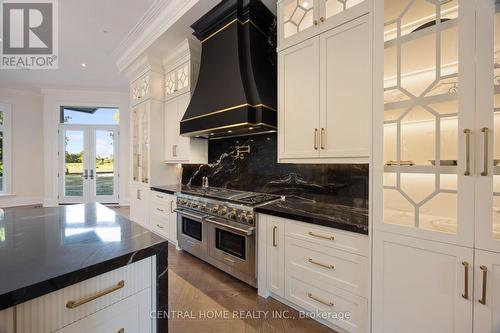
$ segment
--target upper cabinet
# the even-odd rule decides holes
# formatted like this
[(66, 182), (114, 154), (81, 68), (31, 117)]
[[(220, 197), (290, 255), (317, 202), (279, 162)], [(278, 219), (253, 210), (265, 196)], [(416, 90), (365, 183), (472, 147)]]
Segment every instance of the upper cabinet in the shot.
[[(368, 15), (363, 15), (351, 21), (324, 32), (317, 36), (309, 38), (278, 53), (278, 136), (279, 140), (278, 155), (279, 163), (367, 163), (370, 155), (371, 147), (370, 133), (371, 121), (371, 30)], [(291, 2), (283, 1), (280, 6)]]
[(278, 50), (281, 50), (309, 38), (347, 22), (368, 12), (368, 0), (280, 0), (278, 3)]
[(164, 93), (165, 91), (164, 116), (164, 148), (165, 154), (164, 163), (207, 163), (208, 159), (208, 141), (204, 139), (184, 137), (180, 135), (180, 123), (188, 106), (191, 99), (192, 91), (194, 91), (199, 65), (199, 57), (200, 51), (198, 45), (191, 41), (187, 40), (180, 44), (164, 62), (165, 76)]
[(148, 71), (132, 82), (130, 90), (130, 101), (132, 106), (141, 103), (141, 102), (150, 98), (154, 98), (159, 100), (163, 99), (162, 84), (163, 81), (162, 74), (152, 71)]

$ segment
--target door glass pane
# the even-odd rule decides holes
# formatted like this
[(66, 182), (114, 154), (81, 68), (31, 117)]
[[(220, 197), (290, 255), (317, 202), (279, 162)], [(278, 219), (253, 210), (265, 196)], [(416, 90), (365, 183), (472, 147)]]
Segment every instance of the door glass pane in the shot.
[(326, 14), (326, 18), (329, 18), (345, 10), (358, 4), (363, 2), (365, 0), (325, 0)]
[(139, 181), (139, 165), (140, 161), (139, 160), (140, 156), (139, 151), (139, 125), (140, 127), (138, 107), (132, 111), (132, 150), (133, 168), (132, 172), (134, 181)]
[(494, 166), (493, 189), (494, 193), (493, 204), (493, 239), (500, 241), (500, 1), (497, 0), (495, 5), (494, 32), (494, 93), (494, 110), (493, 117), (494, 115), (493, 142), (493, 162)]
[(105, 195), (109, 196), (114, 194), (115, 171), (114, 156), (114, 131), (110, 130), (96, 130), (95, 135), (95, 150), (96, 154), (95, 159), (95, 179), (96, 195), (99, 196)]
[(313, 26), (314, 14), (314, 0), (286, 0), (283, 5), (282, 19), (283, 23), (283, 30), (284, 38), (291, 37), (299, 32), (304, 30)]
[(148, 108), (144, 108), (142, 115), (142, 124), (141, 129), (142, 127), (141, 140), (141, 160), (140, 164), (141, 176), (141, 182), (145, 183), (149, 183), (149, 164), (148, 166), (149, 160), (149, 155), (148, 157), (149, 149), (149, 134), (150, 136), (149, 129), (149, 112)]
[(458, 118), (458, 0), (444, 1), (412, 0), (386, 0), (384, 10), (385, 23), (384, 27), (385, 55), (384, 66), (384, 156), (385, 160), (384, 223), (395, 224), (438, 232), (457, 234), (457, 212)]
[(79, 197), (83, 196), (84, 176), (83, 164), (84, 162), (84, 131), (78, 130), (69, 130), (65, 132), (64, 140), (65, 148), (65, 162), (64, 195), (70, 197)]

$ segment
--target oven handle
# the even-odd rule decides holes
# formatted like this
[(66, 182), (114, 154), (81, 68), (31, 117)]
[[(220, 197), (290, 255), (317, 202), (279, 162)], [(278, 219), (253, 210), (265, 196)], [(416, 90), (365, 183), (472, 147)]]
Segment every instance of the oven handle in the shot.
[(195, 219), (200, 222), (202, 222), (202, 221), (205, 216), (206, 215), (199, 215), (192, 213), (179, 209), (174, 209), (174, 212), (176, 212), (182, 215), (190, 218)]
[(243, 234), (249, 236), (253, 235), (255, 227), (251, 227), (247, 229), (239, 228), (225, 223), (219, 222), (209, 217), (206, 218), (204, 218), (205, 221), (210, 223), (218, 225), (232, 230)]

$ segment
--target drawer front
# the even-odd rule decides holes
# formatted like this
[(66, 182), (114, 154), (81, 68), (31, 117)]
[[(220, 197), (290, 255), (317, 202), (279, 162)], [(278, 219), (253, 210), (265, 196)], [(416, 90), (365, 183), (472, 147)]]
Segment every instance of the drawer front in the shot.
[(366, 332), (366, 327), (368, 320), (368, 304), (367, 299), (357, 296), (340, 289), (328, 285), (328, 290), (318, 288), (307, 283), (293, 273), (288, 275), (285, 285), (286, 291), (285, 296), (287, 300), (298, 305), (307, 311), (320, 313), (322, 317), (317, 319), (323, 319), (349, 332)]
[[(53, 332), (120, 301), (145, 289), (151, 287), (151, 271), (152, 257), (140, 261), (62, 289), (21, 304), (17, 306), (17, 333), (38, 333)], [(71, 308), (66, 307), (69, 301), (81, 301), (88, 300), (100, 294), (104, 294), (82, 305)], [(120, 280), (124, 282), (123, 287), (118, 288)], [(112, 287), (117, 289), (112, 291)]]
[(108, 333), (121, 332), (125, 333), (129, 332), (146, 333), (153, 332), (153, 322), (149, 315), (153, 309), (152, 308), (151, 288), (148, 288), (107, 308), (97, 312), (58, 331), (60, 333)]
[(151, 198), (153, 202), (162, 203), (165, 205), (171, 205), (171, 201), (174, 201), (175, 203), (175, 196), (168, 194), (156, 191), (151, 191)]
[(169, 219), (170, 214), (171, 214), (170, 210), (170, 206), (166, 204), (162, 203), (158, 203), (157, 201), (152, 201), (150, 204), (151, 213), (153, 214), (157, 214), (162, 216), (166, 219)]
[(368, 258), (343, 251), (290, 237), (286, 237), (286, 272), (291, 272), (303, 277), (312, 284), (319, 287), (323, 285), (334, 286), (356, 294), (363, 297), (367, 297), (369, 276), (368, 271)]
[(162, 214), (157, 213), (153, 211), (151, 214), (151, 219), (150, 217), (152, 230), (156, 233), (165, 238), (170, 238), (169, 219), (170, 218), (166, 217)]
[(310, 241), (316, 244), (338, 249), (368, 257), (369, 251), (369, 240), (368, 236), (336, 229), (304, 223), (291, 220), (287, 220), (285, 231), (286, 235), (300, 239)]

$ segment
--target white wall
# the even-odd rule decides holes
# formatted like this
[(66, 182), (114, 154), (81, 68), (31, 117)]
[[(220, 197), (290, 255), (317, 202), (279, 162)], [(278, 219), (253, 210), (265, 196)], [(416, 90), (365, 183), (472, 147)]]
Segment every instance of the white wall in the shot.
[(43, 127), (44, 131), (43, 140), (44, 164), (44, 175), (45, 185), (43, 206), (54, 206), (58, 205), (58, 179), (57, 175), (58, 167), (58, 135), (57, 131), (59, 122), (59, 118), (60, 106), (67, 105), (79, 106), (120, 107), (120, 140), (119, 147), (120, 155), (119, 159), (120, 179), (120, 205), (128, 205), (129, 201), (130, 156), (129, 135), (130, 130), (129, 101), (129, 92), (73, 90), (42, 89), (43, 101)]
[(12, 108), (12, 187), (12, 195), (0, 196), (0, 207), (19, 206), (24, 205), (39, 204), (43, 202), (44, 171), (43, 152), (43, 129), (42, 122), (43, 118), (42, 105), (42, 95), (32, 92), (12, 89), (0, 88), (0, 102), (10, 104)]

